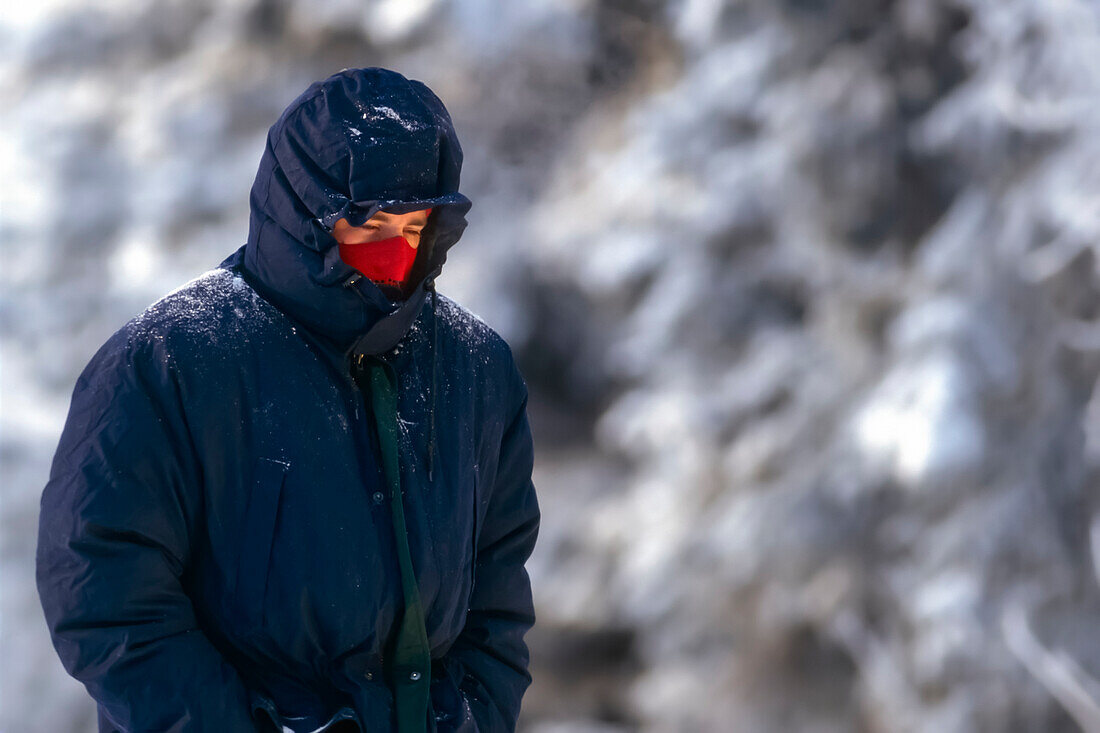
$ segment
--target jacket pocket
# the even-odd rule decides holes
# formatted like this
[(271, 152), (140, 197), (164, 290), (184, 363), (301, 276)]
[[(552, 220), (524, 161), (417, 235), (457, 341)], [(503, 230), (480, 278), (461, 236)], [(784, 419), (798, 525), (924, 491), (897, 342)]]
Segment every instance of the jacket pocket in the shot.
[(240, 558), (237, 570), (236, 595), (243, 629), (250, 632), (258, 631), (263, 619), (264, 598), (266, 591), (271, 553), (283, 485), (290, 464), (273, 459), (260, 458), (257, 462), (242, 526), (240, 541)]

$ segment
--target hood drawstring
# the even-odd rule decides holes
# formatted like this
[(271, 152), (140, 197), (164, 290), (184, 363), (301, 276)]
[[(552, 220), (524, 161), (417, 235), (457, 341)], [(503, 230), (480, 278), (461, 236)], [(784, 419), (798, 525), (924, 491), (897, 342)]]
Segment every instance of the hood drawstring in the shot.
[(435, 409), (437, 385), (436, 380), (437, 364), (436, 309), (438, 295), (435, 289), (434, 278), (428, 278), (426, 285), (427, 289), (431, 291), (432, 305), (431, 317), (432, 321), (432, 332), (430, 348), (432, 356), (430, 396), (430, 429), (428, 447), (428, 479), (430, 483), (433, 479), (434, 451), (436, 434), (435, 429)]

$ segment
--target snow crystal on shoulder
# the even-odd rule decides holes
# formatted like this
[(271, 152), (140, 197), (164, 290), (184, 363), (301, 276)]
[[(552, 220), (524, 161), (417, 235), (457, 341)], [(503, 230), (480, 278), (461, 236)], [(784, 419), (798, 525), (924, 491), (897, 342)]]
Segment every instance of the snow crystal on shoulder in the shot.
[(526, 387), (518, 370), (511, 348), (502, 336), (475, 313), (446, 296), (440, 296), (437, 311), (439, 330), (440, 357), (450, 363), (451, 369), (442, 369), (442, 374), (463, 373), (469, 375), (459, 380), (495, 410), (507, 402), (510, 410), (516, 395), (525, 392)]
[(236, 273), (224, 268), (215, 268), (204, 273), (168, 293), (149, 306), (132, 321), (133, 336), (161, 340), (170, 334), (183, 333), (199, 337), (204, 345), (223, 345), (227, 342), (235, 344), (257, 332), (261, 326), (276, 322), (280, 314)]
[(457, 339), (471, 347), (482, 346), (495, 337), (500, 338), (498, 334), (478, 315), (445, 295), (439, 294), (439, 302), (437, 313), (443, 323), (447, 323)]
[(457, 351), (463, 352), (487, 365), (509, 357), (510, 351), (503, 338), (477, 314), (444, 295), (440, 295), (437, 313), (439, 319), (441, 341), (444, 333), (449, 333)]

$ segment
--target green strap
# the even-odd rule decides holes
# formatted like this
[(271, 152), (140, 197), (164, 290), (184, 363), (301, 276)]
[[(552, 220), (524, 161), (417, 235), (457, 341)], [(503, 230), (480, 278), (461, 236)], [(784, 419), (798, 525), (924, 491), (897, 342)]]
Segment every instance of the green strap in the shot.
[(381, 448), (384, 474), (390, 491), (394, 527), (405, 602), (405, 607), (394, 652), (387, 661), (393, 679), (399, 733), (426, 733), (429, 701), (431, 661), (423, 611), (411, 559), (401, 491), (398, 458), (398, 435), (395, 385), (385, 365), (373, 361), (369, 367), (372, 402)]

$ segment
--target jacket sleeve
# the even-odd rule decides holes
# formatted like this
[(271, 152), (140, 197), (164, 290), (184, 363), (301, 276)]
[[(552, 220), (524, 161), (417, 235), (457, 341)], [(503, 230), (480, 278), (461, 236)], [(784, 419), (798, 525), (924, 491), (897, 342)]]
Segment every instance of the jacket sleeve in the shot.
[[(201, 474), (184, 421), (178, 392), (164, 356), (137, 358), (122, 330), (101, 348), (77, 381), (69, 413), (42, 498), (36, 559), (37, 588), (55, 648), (67, 672), (83, 683), (111, 723), (122, 732), (171, 731), (178, 733), (255, 731), (243, 685), (235, 669), (225, 661), (198, 626), (193, 607), (180, 582), (188, 565), (195, 522), (201, 511)], [(144, 345), (137, 353), (159, 351)]]
[[(533, 461), (533, 443), (527, 415), (527, 389), (523, 384), (520, 405), (503, 432), (498, 464), (479, 540), (474, 585), (464, 629), (448, 653), (444, 664), (455, 667), (466, 717), (471, 716), (479, 733), (511, 732), (515, 730), (523, 696), (532, 679), (528, 671), (529, 653), (523, 637), (535, 622), (531, 585), (525, 564), (534, 549), (540, 522), (540, 512), (532, 479)], [(468, 730), (460, 724), (458, 730)]]

